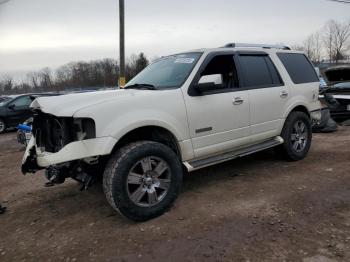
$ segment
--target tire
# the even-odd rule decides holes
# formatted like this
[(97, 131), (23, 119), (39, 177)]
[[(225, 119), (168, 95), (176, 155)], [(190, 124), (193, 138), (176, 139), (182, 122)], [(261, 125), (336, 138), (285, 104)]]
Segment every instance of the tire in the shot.
[(311, 145), (312, 139), (312, 128), (311, 121), (309, 117), (306, 113), (298, 111), (293, 111), (288, 117), (283, 128), (281, 136), (284, 140), (284, 144), (278, 147), (276, 151), (288, 160), (293, 161), (298, 161), (304, 159), (308, 153)]
[(4, 133), (5, 132), (7, 127), (6, 128), (6, 124), (4, 120), (2, 119), (0, 119), (0, 134)]
[(107, 200), (112, 207), (128, 218), (135, 221), (146, 221), (152, 219), (161, 215), (168, 210), (176, 199), (181, 189), (183, 177), (182, 166), (178, 157), (171, 149), (164, 145), (159, 143), (148, 141), (141, 141), (127, 145), (112, 155), (107, 164), (103, 177), (103, 187)]

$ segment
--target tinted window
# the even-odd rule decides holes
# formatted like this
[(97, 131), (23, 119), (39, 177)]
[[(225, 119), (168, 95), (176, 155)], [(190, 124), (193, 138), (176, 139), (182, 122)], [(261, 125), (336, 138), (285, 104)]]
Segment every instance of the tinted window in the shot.
[(238, 83), (238, 77), (233, 57), (233, 55), (218, 55), (211, 59), (209, 63), (206, 65), (205, 69), (201, 72), (201, 76), (220, 74), (222, 77), (223, 83), (223, 87), (226, 88), (236, 88), (239, 86)]
[(241, 64), (246, 87), (266, 87), (280, 85), (282, 84), (280, 77), (274, 65), (268, 56), (260, 55), (240, 55), (240, 62)]
[(277, 54), (280, 59), (288, 72), (292, 80), (295, 84), (309, 83), (314, 82), (319, 82), (319, 80), (315, 70), (313, 66), (309, 60), (308, 60), (304, 54), (283, 53), (279, 53)]

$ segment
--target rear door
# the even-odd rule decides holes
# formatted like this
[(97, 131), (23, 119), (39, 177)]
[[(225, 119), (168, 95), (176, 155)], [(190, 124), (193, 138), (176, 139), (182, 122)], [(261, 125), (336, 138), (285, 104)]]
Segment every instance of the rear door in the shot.
[(239, 52), (238, 57), (241, 77), (243, 81), (243, 88), (247, 90), (249, 96), (250, 104), (249, 108), (250, 112), (251, 138), (253, 143), (267, 139), (280, 134), (283, 123), (283, 118), (284, 108), (289, 95), (289, 89), (284, 84), (274, 64), (268, 54), (264, 52)]

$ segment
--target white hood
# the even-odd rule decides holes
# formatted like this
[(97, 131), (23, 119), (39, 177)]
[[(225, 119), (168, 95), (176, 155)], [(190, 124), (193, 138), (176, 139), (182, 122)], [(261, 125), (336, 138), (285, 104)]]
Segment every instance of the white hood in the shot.
[(31, 104), (31, 108), (36, 109), (40, 109), (42, 112), (62, 117), (71, 117), (78, 111), (87, 107), (103, 103), (108, 101), (115, 100), (123, 100), (132, 96), (135, 96), (135, 93), (143, 91), (137, 90), (128, 90), (118, 89), (120, 90), (104, 91), (100, 91), (84, 93), (72, 94), (59, 96), (47, 97), (42, 97), (38, 98)]

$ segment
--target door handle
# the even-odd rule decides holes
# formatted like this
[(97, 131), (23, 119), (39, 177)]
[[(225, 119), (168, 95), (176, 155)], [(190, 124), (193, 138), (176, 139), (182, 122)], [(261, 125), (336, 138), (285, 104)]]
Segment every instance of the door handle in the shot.
[(289, 94), (287, 93), (289, 92), (283, 91), (282, 91), (280, 95), (281, 98), (287, 98)]
[(240, 97), (236, 97), (233, 101), (234, 106), (235, 105), (239, 105), (243, 104), (244, 100)]

